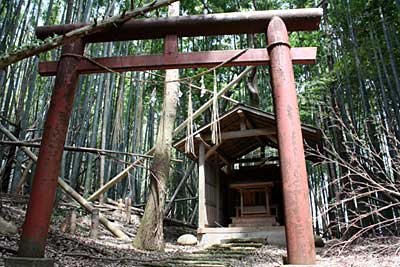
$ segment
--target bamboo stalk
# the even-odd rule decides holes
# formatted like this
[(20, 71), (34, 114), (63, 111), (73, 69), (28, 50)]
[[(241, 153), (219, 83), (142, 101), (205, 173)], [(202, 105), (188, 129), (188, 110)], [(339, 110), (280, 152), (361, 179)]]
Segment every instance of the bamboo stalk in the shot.
[(93, 209), (93, 210), (91, 218), (90, 238), (95, 239), (97, 239), (98, 235), (98, 230), (99, 218), (99, 214), (100, 214), (98, 209)]

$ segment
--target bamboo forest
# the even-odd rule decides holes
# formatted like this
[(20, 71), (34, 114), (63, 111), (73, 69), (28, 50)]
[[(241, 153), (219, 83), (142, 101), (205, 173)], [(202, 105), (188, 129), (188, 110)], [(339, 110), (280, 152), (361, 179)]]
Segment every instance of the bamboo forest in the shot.
[(400, 266), (400, 0), (118, 0), (0, 0), (0, 266), (172, 266), (214, 267), (243, 266)]

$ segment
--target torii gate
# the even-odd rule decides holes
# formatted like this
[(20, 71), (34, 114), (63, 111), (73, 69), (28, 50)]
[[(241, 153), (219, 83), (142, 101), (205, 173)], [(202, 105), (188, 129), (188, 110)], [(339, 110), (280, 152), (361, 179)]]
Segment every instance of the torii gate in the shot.
[[(62, 48), (62, 56), (58, 62), (43, 62), (39, 64), (39, 74), (47, 76), (56, 75), (56, 80), (47, 116), (30, 198), (18, 252), (19, 257), (43, 258), (55, 195), (63, 150), (79, 74), (108, 72), (105, 68), (100, 67), (92, 62), (72, 55), (83, 55), (85, 43), (164, 38), (164, 55), (152, 55), (97, 58), (92, 60), (117, 72), (162, 69), (204, 67), (213, 67), (238, 54), (237, 50), (178, 53), (178, 37), (213, 35), (267, 33), (268, 49), (250, 49), (224, 66), (270, 65), (272, 80), (273, 95), (277, 124), (280, 161), (286, 219), (285, 223), (288, 258), (289, 264), (315, 264), (315, 251), (304, 152), (292, 64), (314, 64), (316, 56), (316, 48), (291, 48), (287, 31), (310, 31), (318, 29), (323, 9), (297, 9), (292, 10), (243, 12), (161, 18), (132, 19), (118, 28), (90, 35), (66, 45)], [(62, 35), (85, 24), (46, 26), (36, 28), (38, 38), (44, 39), (55, 34)]]

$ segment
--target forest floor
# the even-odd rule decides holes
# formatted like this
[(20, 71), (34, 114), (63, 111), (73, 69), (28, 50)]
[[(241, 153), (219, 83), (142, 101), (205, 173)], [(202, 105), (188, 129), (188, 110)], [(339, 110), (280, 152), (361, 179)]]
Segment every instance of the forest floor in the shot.
[[(78, 216), (76, 234), (62, 233), (61, 229), (68, 206), (58, 205), (53, 217), (45, 256), (56, 259), (56, 266), (94, 266), (98, 267), (107, 266), (142, 266), (147, 263), (157, 262), (202, 250), (201, 246), (181, 246), (176, 243), (177, 237), (185, 232), (194, 234), (194, 230), (175, 226), (165, 226), (166, 252), (149, 252), (138, 250), (132, 247), (132, 242), (115, 239), (107, 231), (101, 229), (98, 240), (89, 239), (90, 218), (86, 215)], [(317, 265), (335, 267), (348, 266), (359, 267), (376, 266), (385, 267), (400, 266), (400, 238), (375, 238), (361, 239), (356, 244), (346, 245), (338, 240), (328, 241), (324, 248), (317, 248)], [(234, 266), (273, 267), (282, 265), (282, 257), (286, 255), (286, 248), (273, 246), (267, 244), (240, 260), (230, 260), (227, 266)], [(20, 199), (14, 200), (9, 198), (2, 202), (0, 217), (14, 224), (20, 231), (26, 208), (26, 199)], [(4, 266), (3, 258), (16, 255), (19, 234), (0, 234), (0, 267)], [(131, 224), (126, 224), (115, 222), (133, 238), (139, 223), (139, 216), (133, 216)], [(117, 218), (119, 213), (115, 213), (110, 216)]]

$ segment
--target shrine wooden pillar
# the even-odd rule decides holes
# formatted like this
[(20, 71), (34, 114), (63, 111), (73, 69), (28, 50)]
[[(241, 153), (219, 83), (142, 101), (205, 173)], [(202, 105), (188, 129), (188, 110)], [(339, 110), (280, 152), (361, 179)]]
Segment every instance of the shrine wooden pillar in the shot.
[(70, 55), (72, 54), (83, 55), (84, 49), (84, 42), (80, 39), (66, 45), (62, 49), (62, 55), (57, 68), (57, 74), (49, 108), (46, 117), (41, 145), (37, 164), (33, 181), (32, 189), (21, 236), (18, 253), (18, 257), (40, 258), (44, 257), (45, 246), (54, 202), (63, 151), (72, 108), (79, 75), (76, 68), (81, 59)]
[(272, 84), (275, 113), (277, 124), (280, 164), (283, 187), (283, 191), (285, 218), (286, 239), (289, 264), (315, 264), (315, 248), (313, 234), (307, 176), (301, 127), (299, 112), (297, 101), (295, 82), (288, 34), (286, 26), (283, 20), (278, 17), (273, 17), (268, 26), (267, 34), (269, 55), (271, 60), (270, 65), (270, 73), (272, 77)]
[(206, 216), (207, 216), (206, 211), (206, 191), (205, 193), (206, 187), (205, 166), (205, 146), (202, 142), (199, 145), (199, 175), (198, 179), (199, 187), (198, 197), (199, 195), (198, 216), (198, 227), (200, 228), (204, 228), (206, 224), (207, 219)]

